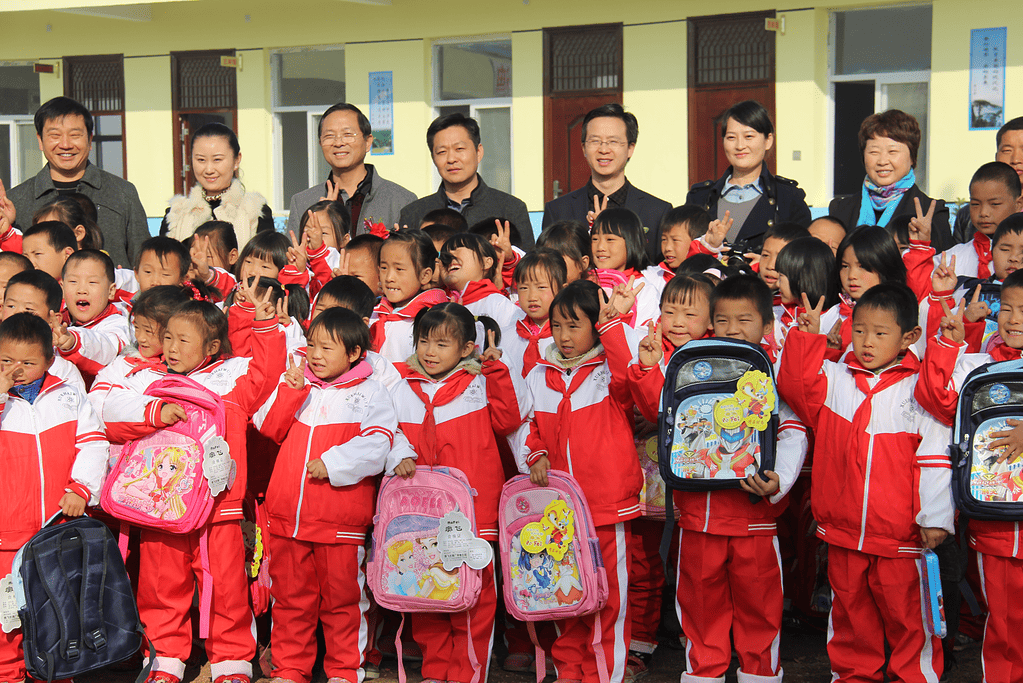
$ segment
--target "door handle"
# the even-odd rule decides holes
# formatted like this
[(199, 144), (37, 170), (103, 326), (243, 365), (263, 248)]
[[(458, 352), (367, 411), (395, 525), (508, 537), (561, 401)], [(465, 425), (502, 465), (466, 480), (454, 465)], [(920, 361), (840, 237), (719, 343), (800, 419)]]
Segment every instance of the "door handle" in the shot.
[(553, 182), (552, 191), (552, 198), (557, 199), (561, 194), (560, 183), (556, 178)]

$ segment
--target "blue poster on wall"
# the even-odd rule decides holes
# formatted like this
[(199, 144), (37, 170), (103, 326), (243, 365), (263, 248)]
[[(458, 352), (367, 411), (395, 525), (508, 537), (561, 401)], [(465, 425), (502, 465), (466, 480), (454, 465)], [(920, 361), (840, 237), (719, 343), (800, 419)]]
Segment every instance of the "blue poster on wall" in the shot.
[(389, 71), (369, 72), (369, 117), (373, 133), (373, 140), (371, 154), (376, 155), (390, 155), (394, 154), (393, 131), (393, 72)]
[(970, 50), (970, 130), (983, 130), (998, 129), (1004, 122), (1005, 59), (1007, 32), (1006, 26), (997, 28), (977, 29), (971, 30)]

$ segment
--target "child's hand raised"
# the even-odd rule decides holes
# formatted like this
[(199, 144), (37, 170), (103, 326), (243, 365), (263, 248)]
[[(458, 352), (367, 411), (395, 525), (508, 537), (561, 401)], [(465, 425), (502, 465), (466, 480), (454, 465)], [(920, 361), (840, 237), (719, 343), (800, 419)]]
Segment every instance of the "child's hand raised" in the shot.
[(307, 471), (310, 477), (314, 479), (327, 479), (329, 476), (327, 469), (322, 459), (317, 458), (310, 461), (307, 465)]
[(932, 199), (926, 213), (923, 212), (919, 198), (914, 197), (915, 215), (909, 222), (909, 234), (910, 240), (928, 243), (931, 241), (931, 233), (933, 217), (936, 207), (936, 201)]
[(350, 274), (350, 264), (351, 258), (349, 253), (342, 247), (339, 251), (340, 256), (339, 267), (332, 270), (332, 276), (337, 277)]
[(705, 238), (705, 241), (709, 247), (716, 249), (720, 249), (724, 243), (726, 237), (734, 222), (730, 215), (730, 211), (727, 209), (722, 219), (716, 219), (710, 222)]
[(811, 307), (809, 301), (805, 292), (801, 292), (803, 311), (799, 316), (798, 325), (798, 330), (811, 334), (820, 334), (820, 321), (823, 310), (825, 298), (821, 296), (815, 307)]
[(0, 213), (9, 225), (13, 225), (16, 220), (16, 208), (12, 201), (7, 197), (5, 187), (1, 179), (0, 181)]
[(289, 302), (289, 295), (285, 289), (285, 295), (275, 303), (275, 312), (279, 323), (284, 327), (286, 327), (291, 324), (291, 317), (288, 310)]
[(64, 352), (69, 352), (75, 347), (75, 337), (68, 332), (68, 326), (62, 322), (53, 328), (53, 344), (60, 350)]
[(210, 278), (209, 253), (210, 253), (210, 236), (208, 235), (202, 238), (194, 238), (190, 248), (190, 256), (196, 277), (203, 282), (208, 282)]
[(239, 291), (243, 292), (246, 299), (254, 305), (256, 310), (254, 318), (254, 321), (263, 321), (277, 319), (277, 311), (276, 306), (272, 300), (273, 290), (271, 287), (267, 287), (265, 292), (262, 297), (257, 296), (256, 289), (257, 278), (253, 278), (251, 283), (239, 283)]
[(965, 297), (960, 302), (956, 312), (953, 314), (948, 305), (946, 300), (941, 300), (941, 305), (945, 314), (942, 318), (939, 324), (939, 328), (943, 337), (956, 345), (962, 344), (965, 338), (964, 314), (966, 307)]
[(598, 321), (598, 326), (603, 325), (620, 316), (631, 314), (638, 294), (645, 286), (644, 281), (634, 286), (635, 276), (630, 276), (628, 283), (616, 285), (613, 289), (611, 295), (607, 298), (605, 306), (601, 309)]
[(648, 333), (641, 341), (638, 348), (638, 359), (641, 365), (648, 367), (653, 367), (659, 364), (663, 356), (662, 336), (660, 326), (654, 321), (648, 322)]
[(764, 498), (771, 496), (779, 490), (780, 486), (780, 477), (776, 472), (764, 470), (763, 476), (757, 473), (749, 475), (746, 479), (740, 481), (740, 486), (746, 491)]
[(837, 350), (843, 349), (842, 336), (841, 337), (842, 322), (841, 318), (839, 318), (827, 335), (827, 348)]
[(160, 414), (160, 418), (165, 426), (170, 426), (179, 422), (187, 421), (187, 413), (183, 407), (174, 403), (166, 403), (161, 407)]
[(74, 492), (68, 491), (63, 495), (58, 503), (64, 515), (68, 517), (79, 517), (84, 514), (87, 502), (86, 500)]
[(481, 354), (480, 359), (482, 363), (497, 361), (502, 357), (502, 351), (496, 346), (495, 339), (495, 330), (486, 330), (487, 342), (487, 349)]
[(21, 374), (21, 372), (15, 365), (11, 364), (0, 368), (0, 393), (6, 394), (15, 384), (17, 380), (17, 376)]
[(295, 365), (292, 355), (288, 353), (288, 368), (284, 374), (284, 379), (286, 383), (291, 389), (300, 390), (305, 386), (305, 371), (307, 360), (303, 358), (298, 366)]
[(297, 239), (293, 231), (289, 231), (292, 246), (287, 249), (287, 256), (289, 264), (294, 266), (299, 273), (305, 272), (308, 258), (305, 244), (309, 237), (304, 233), (301, 241)]
[(950, 256), (946, 264), (946, 252), (942, 252), (938, 266), (935, 267), (932, 273), (932, 290), (935, 292), (951, 292), (955, 290), (958, 283), (957, 277), (955, 273), (955, 265), (956, 259), (955, 255)]
[(323, 234), (318, 215), (311, 210), (307, 210), (307, 216), (308, 216), (304, 231), (304, 235), (308, 248), (313, 251), (317, 251), (323, 246)]
[(981, 286), (978, 284), (975, 289), (969, 305), (966, 309), (964, 318), (968, 322), (974, 323), (986, 318), (991, 312), (990, 306), (987, 302), (980, 299), (981, 291)]
[(504, 262), (510, 261), (514, 257), (514, 253), (510, 239), (511, 226), (509, 220), (502, 223), (499, 219), (495, 219), (495, 223), (497, 228), (497, 233), (490, 237), (490, 242), (497, 252), (504, 257)]
[(326, 182), (326, 196), (321, 196), (320, 201), (337, 201), (341, 190), (340, 183), (334, 184), (329, 178)]
[(606, 210), (608, 205), (608, 196), (604, 196), (603, 200), (598, 200), (596, 193), (593, 197), (593, 209), (588, 212), (586, 217), (588, 225), (592, 227), (600, 213), (604, 210)]
[(394, 469), (394, 474), (404, 479), (410, 479), (414, 477), (416, 470), (416, 461), (411, 458), (403, 458)]
[(550, 468), (550, 463), (547, 456), (541, 456), (530, 468), (530, 479), (533, 484), (539, 486), (548, 486), (548, 478), (547, 473)]

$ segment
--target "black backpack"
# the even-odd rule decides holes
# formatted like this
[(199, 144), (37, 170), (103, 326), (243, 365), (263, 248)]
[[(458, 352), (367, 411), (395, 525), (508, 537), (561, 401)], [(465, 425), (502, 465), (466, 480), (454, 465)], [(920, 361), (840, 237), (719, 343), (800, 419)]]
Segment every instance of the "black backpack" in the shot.
[[(58, 525), (46, 525), (19, 552), (14, 563), (14, 571), (20, 580), (16, 590), (23, 633), (23, 646), (26, 670), (36, 680), (66, 679), (128, 659), (138, 651), (145, 638), (132, 588), (115, 538), (105, 524), (93, 518), (82, 516)], [(143, 671), (138, 680), (144, 681), (149, 671)]]

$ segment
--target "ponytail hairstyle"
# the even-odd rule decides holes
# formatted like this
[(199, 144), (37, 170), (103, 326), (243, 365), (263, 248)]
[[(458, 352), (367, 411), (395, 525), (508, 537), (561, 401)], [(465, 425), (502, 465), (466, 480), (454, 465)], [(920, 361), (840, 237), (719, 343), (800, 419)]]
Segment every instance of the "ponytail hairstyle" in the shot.
[[(440, 335), (451, 335), (459, 346), (473, 341), (485, 351), (489, 346), (486, 332), (494, 332), (496, 345), (500, 346), (501, 332), (495, 320), (487, 316), (475, 317), (466, 307), (454, 302), (444, 302), (419, 311), (413, 324), (413, 338), (416, 345), (422, 340), (428, 339), (434, 332)], [(477, 321), (484, 327), (482, 339), (479, 338), (476, 327)]]
[(788, 243), (778, 254), (774, 269), (787, 277), (790, 289), (797, 302), (801, 303), (801, 294), (806, 294), (807, 299), (813, 308), (823, 296), (825, 310), (838, 303), (838, 282), (836, 260), (828, 245), (814, 237), (802, 237)]
[(193, 300), (185, 303), (169, 317), (168, 322), (173, 318), (182, 317), (190, 319), (202, 333), (204, 345), (208, 345), (215, 340), (219, 340), (220, 344), (219, 350), (212, 359), (231, 357), (232, 353), (228, 333), (228, 316), (214, 304), (208, 301), (199, 301)]
[(646, 239), (641, 219), (631, 210), (623, 208), (608, 208), (601, 212), (594, 223), (591, 235), (608, 234), (619, 236), (624, 239), (626, 247), (626, 261), (625, 268), (641, 271), (649, 265), (646, 249)]
[(405, 244), (411, 260), (416, 270), (416, 275), (420, 276), (425, 269), (435, 269), (438, 253), (431, 238), (424, 232), (417, 228), (402, 228), (389, 234), (386, 242), (391, 244), (398, 243)]

